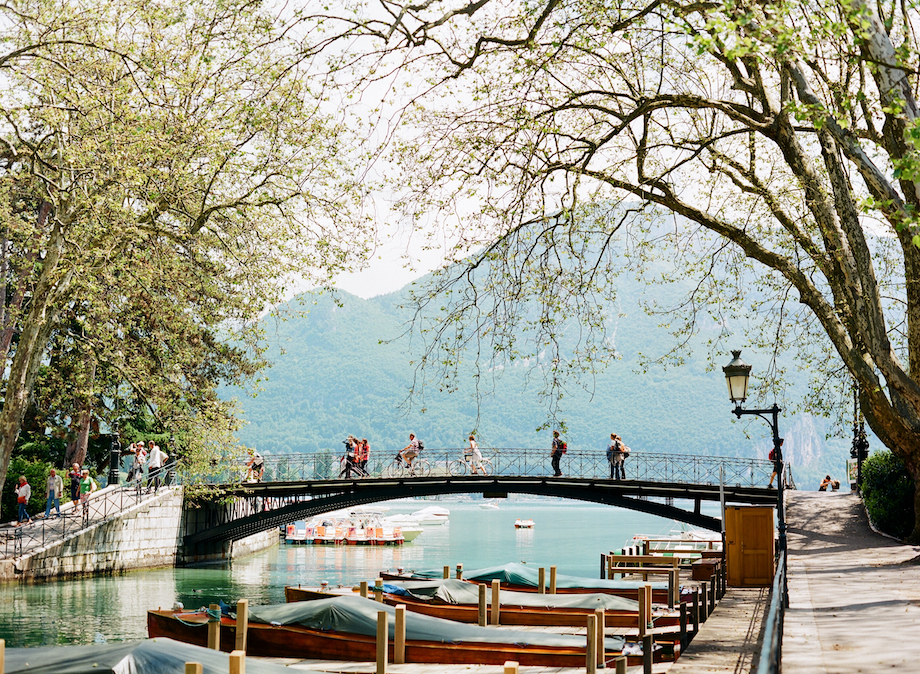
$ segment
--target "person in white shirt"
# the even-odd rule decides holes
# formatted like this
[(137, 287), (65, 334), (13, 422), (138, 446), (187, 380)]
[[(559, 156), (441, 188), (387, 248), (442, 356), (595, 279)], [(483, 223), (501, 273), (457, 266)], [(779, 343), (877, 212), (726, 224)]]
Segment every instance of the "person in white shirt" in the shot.
[(26, 510), (28, 502), (31, 497), (31, 486), (29, 485), (25, 476), (20, 476), (18, 485), (15, 490), (17, 498), (18, 510), (18, 522), (13, 526), (19, 526), (24, 523), (29, 524), (33, 523)]
[(56, 517), (60, 517), (60, 498), (63, 492), (63, 481), (61, 476), (56, 473), (55, 469), (51, 468), (46, 484), (46, 492), (47, 500), (46, 504), (45, 519), (49, 518), (52, 506), (56, 508)]
[[(469, 461), (472, 474), (477, 474), (478, 468), (482, 468), (482, 455), (474, 436), (470, 434), (469, 439)], [(483, 467), (482, 471), (485, 476), (486, 471)]]
[(161, 484), (161, 473), (166, 460), (168, 459), (168, 455), (160, 449), (159, 445), (153, 444), (150, 454), (147, 461), (148, 469), (148, 475), (152, 477), (148, 482), (148, 489), (151, 483), (155, 494)]

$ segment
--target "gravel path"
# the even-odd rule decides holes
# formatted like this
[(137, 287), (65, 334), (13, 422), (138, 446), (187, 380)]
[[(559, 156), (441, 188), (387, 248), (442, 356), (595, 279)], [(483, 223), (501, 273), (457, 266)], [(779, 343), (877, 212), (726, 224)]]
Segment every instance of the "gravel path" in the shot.
[(782, 661), (784, 674), (826, 674), (873, 673), (883, 671), (920, 672), (920, 548), (902, 544), (875, 533), (870, 529), (861, 501), (852, 494), (788, 491), (787, 518), (789, 550), (789, 586), (790, 606), (785, 623)]

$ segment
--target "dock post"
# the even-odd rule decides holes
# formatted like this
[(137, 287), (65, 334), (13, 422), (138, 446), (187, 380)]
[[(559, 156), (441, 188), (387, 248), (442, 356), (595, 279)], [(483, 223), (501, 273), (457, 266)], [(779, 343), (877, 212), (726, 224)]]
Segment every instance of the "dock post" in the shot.
[(248, 626), (248, 599), (240, 599), (237, 603), (236, 633), (235, 650), (241, 651), (245, 654), (247, 646)]
[(0, 674), (3, 674), (5, 670), (5, 640), (0, 638)]
[[(208, 616), (208, 648), (216, 650), (220, 650), (220, 635), (221, 617), (220, 619), (221, 610), (219, 604), (210, 604)], [(212, 616), (215, 611), (217, 615), (216, 619)]]
[(674, 609), (676, 605), (680, 602), (679, 568), (675, 567), (669, 571), (669, 596), (668, 605), (669, 609)]
[(693, 596), (693, 604), (691, 613), (691, 617), (693, 628), (693, 636), (696, 637), (699, 632), (700, 619), (699, 602), (699, 595), (698, 588), (694, 588), (692, 596)]
[(378, 611), (377, 616), (376, 647), (376, 674), (386, 674), (388, 651), (388, 613), (385, 611)]
[(539, 567), (538, 572), (538, 594), (545, 594), (546, 590), (545, 586), (546, 580), (545, 567)]
[(650, 609), (647, 603), (647, 597), (644, 585), (638, 589), (638, 612), (637, 617), (638, 625), (638, 636), (641, 638), (645, 636), (648, 624), (648, 616)]
[(597, 664), (597, 616), (594, 614), (587, 614), (587, 631), (586, 635), (587, 639), (586, 648), (586, 674), (596, 674)]
[(652, 674), (653, 656), (654, 643), (653, 636), (654, 635), (648, 634), (643, 637), (642, 641), (643, 647), (643, 674)]
[(493, 579), (492, 584), (491, 620), (491, 625), (498, 626), (500, 623), (500, 583), (498, 579)]
[(485, 584), (479, 584), (479, 594), (478, 598), (479, 602), (478, 611), (478, 626), (485, 626), (487, 622), (487, 589)]
[(601, 608), (595, 609), (597, 629), (597, 648), (596, 665), (598, 669), (605, 668), (605, 621), (605, 610)]
[(680, 602), (680, 639), (681, 653), (685, 650), (688, 644), (687, 625), (688, 621), (687, 618), (688, 608), (686, 602)]
[(450, 567), (449, 565), (445, 565), (444, 567), (443, 565), (443, 578), (445, 579), (449, 579), (450, 577)]
[(464, 564), (460, 563), (456, 565), (456, 579), (461, 580), (463, 575), (463, 565)]
[(375, 601), (383, 603), (383, 589), (382, 591), (383, 579), (381, 578), (375, 578), (374, 597)]
[(233, 650), (229, 656), (229, 674), (245, 674), (245, 669), (246, 663), (245, 656), (245, 652), (241, 650)]
[(713, 581), (710, 586), (709, 597), (709, 606), (707, 614), (711, 614), (714, 610), (716, 605), (716, 600), (718, 581), (717, 577), (713, 577)]
[(185, 674), (203, 674), (203, 666), (201, 663), (185, 662)]
[(701, 581), (700, 586), (701, 597), (700, 600), (700, 619), (704, 624), (708, 618), (708, 608), (709, 604), (708, 599), (708, 583), (705, 581)]
[(615, 670), (615, 674), (627, 674), (627, 664), (628, 660), (626, 656), (621, 656), (616, 659), (615, 664), (616, 669)]
[(556, 594), (557, 576), (557, 567), (553, 564), (550, 568), (550, 583), (549, 590), (550, 594)]
[(364, 598), (368, 598), (368, 581), (360, 581), (360, 596)]
[(503, 668), (503, 674), (519, 674), (519, 663), (516, 661), (505, 661)]
[(607, 561), (607, 555), (603, 553), (600, 553), (600, 573), (599, 578), (602, 580), (606, 579)]
[(394, 664), (405, 664), (406, 637), (406, 608), (404, 604), (400, 604), (395, 607), (395, 622), (394, 645)]

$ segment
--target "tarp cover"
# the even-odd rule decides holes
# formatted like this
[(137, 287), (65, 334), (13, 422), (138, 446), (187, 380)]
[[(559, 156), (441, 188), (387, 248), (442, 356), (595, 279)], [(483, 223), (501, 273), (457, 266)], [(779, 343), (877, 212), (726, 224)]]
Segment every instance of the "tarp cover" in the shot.
[[(548, 608), (563, 608), (619, 610), (638, 612), (638, 601), (614, 595), (598, 593), (572, 594), (546, 594), (501, 590), (499, 594), (500, 605)], [(455, 579), (438, 579), (429, 581), (408, 581), (383, 584), (384, 591), (403, 596), (408, 596), (424, 601), (438, 600), (444, 603), (458, 605), (479, 605), (479, 588), (477, 584)], [(490, 589), (486, 594), (486, 603), (491, 605), (492, 593)]]
[[(155, 638), (138, 642), (126, 642), (80, 646), (70, 646), (6, 649), (5, 674), (184, 674), (186, 662), (202, 663), (204, 674), (226, 674), (229, 670), (229, 658), (228, 654), (164, 638)], [(246, 674), (290, 674), (291, 670), (286, 667), (246, 658)]]
[[(359, 597), (345, 596), (275, 605), (249, 607), (249, 621), (281, 625), (297, 625), (317, 630), (332, 631), (369, 636), (376, 636), (378, 610), (389, 612), (389, 635), (392, 640), (395, 634), (395, 608), (372, 600)], [(481, 627), (414, 613), (406, 612), (406, 639), (412, 641), (431, 641), (450, 644), (473, 643), (584, 648), (587, 640), (581, 636), (519, 631)], [(625, 640), (618, 636), (605, 638), (605, 648), (610, 651), (620, 651)]]
[[(486, 582), (496, 579), (501, 582), (528, 587), (538, 587), (539, 577), (537, 568), (515, 563), (501, 565), (463, 572), (463, 579), (471, 581)], [(640, 581), (633, 581), (590, 578), (557, 574), (555, 587), (565, 589), (635, 589), (643, 586), (646, 582)], [(443, 570), (413, 572), (416, 577), (433, 579), (442, 577)], [(651, 582), (653, 590), (667, 589), (667, 582)], [(546, 574), (546, 587), (549, 587), (549, 574)]]

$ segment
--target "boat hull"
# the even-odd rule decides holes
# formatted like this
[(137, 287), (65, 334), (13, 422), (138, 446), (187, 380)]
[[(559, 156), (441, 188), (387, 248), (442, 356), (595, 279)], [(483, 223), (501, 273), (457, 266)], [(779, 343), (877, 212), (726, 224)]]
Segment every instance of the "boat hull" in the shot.
[[(506, 605), (500, 607), (500, 621), (502, 625), (533, 626), (560, 626), (585, 627), (587, 615), (594, 615), (595, 611), (590, 609), (564, 608), (548, 609), (544, 608)], [(479, 611), (478, 605), (463, 605), (427, 602), (408, 597), (384, 593), (383, 599), (389, 606), (405, 605), (407, 610), (434, 617), (467, 623), (478, 623)], [(605, 611), (605, 626), (610, 627), (625, 628), (638, 627), (638, 613), (629, 611)], [(286, 602), (306, 601), (328, 598), (336, 594), (298, 587), (286, 586), (285, 591)], [(669, 612), (663, 615), (656, 615), (653, 619), (656, 627), (679, 626), (679, 613)]]
[[(258, 656), (308, 658), (372, 662), (376, 660), (376, 641), (374, 637), (326, 631), (322, 632), (295, 626), (275, 626), (249, 622), (247, 636), (247, 654)], [(556, 667), (584, 667), (586, 658), (584, 649), (573, 648), (479, 643), (447, 644), (438, 642), (406, 641), (406, 661), (419, 663), (462, 664), (502, 664), (510, 659), (525, 665)], [(204, 614), (178, 612), (184, 622), (177, 620), (177, 611), (151, 610), (148, 614), (148, 636), (153, 637), (165, 637), (202, 646), (207, 646), (207, 619)], [(229, 652), (235, 649), (236, 620), (226, 617), (221, 618), (220, 650)], [(641, 656), (630, 656), (629, 665), (641, 664)], [(621, 654), (608, 652), (605, 659), (614, 659)], [(393, 660), (393, 644), (389, 648), (389, 659)], [(190, 626), (184, 623), (200, 623), (202, 626)]]

